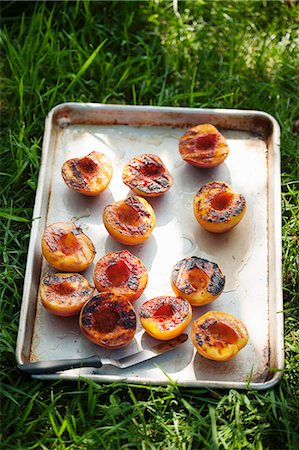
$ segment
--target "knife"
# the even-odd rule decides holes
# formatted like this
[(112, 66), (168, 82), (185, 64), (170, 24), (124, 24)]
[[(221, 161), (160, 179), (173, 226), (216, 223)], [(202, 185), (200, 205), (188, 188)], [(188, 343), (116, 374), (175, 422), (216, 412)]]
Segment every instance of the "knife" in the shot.
[(189, 335), (183, 334), (175, 338), (167, 341), (163, 341), (151, 348), (147, 348), (135, 354), (118, 359), (114, 359), (109, 357), (102, 357), (98, 355), (94, 355), (85, 358), (52, 360), (46, 361), (40, 361), (32, 363), (21, 364), (17, 365), (18, 369), (29, 374), (44, 374), (53, 373), (59, 371), (77, 368), (88, 367), (101, 368), (102, 366), (111, 365), (123, 369), (143, 362), (167, 352), (175, 348), (179, 345), (187, 341)]

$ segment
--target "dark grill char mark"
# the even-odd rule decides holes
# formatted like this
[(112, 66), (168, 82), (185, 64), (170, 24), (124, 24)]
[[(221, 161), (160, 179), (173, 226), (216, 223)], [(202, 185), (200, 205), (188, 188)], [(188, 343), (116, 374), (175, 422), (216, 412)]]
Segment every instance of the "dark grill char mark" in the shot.
[(215, 319), (206, 319), (208, 320), (204, 320), (206, 321), (200, 325), (200, 328), (204, 329), (205, 330), (206, 330), (211, 326), (216, 324), (217, 322), (217, 320)]
[(84, 317), (87, 315), (92, 315), (99, 305), (100, 300), (100, 296), (94, 296), (84, 307)]
[(200, 346), (202, 346), (204, 341), (203, 335), (200, 333), (196, 333), (195, 337), (196, 339), (197, 344)]
[(76, 160), (71, 160), (70, 162), (70, 166), (73, 176), (72, 178), (66, 178), (66, 182), (72, 187), (78, 189), (88, 189), (88, 185), (85, 180), (80, 170), (80, 165), (78, 168), (78, 161)]
[(88, 328), (92, 328), (93, 324), (93, 315), (96, 310), (99, 306), (100, 296), (95, 296), (83, 307), (82, 316), (82, 324), (83, 326)]
[(125, 328), (126, 329), (132, 329), (136, 328), (136, 317), (133, 311), (131, 310), (129, 311), (125, 311), (121, 312), (120, 317), (117, 324), (120, 326)]
[(218, 269), (218, 271), (212, 275), (211, 280), (207, 288), (207, 290), (210, 294), (214, 295), (218, 295), (223, 290), (225, 282), (225, 277), (220, 274)]
[(125, 203), (137, 212), (138, 216), (143, 217), (151, 217), (150, 213), (146, 210), (144, 206), (138, 198), (131, 196), (132, 197), (128, 197), (125, 201)]
[(233, 215), (235, 216), (241, 213), (245, 206), (246, 200), (245, 202), (245, 197), (241, 194), (239, 194), (239, 197), (237, 203), (236, 201), (236, 205), (235, 210)]
[(132, 274), (127, 282), (128, 287), (132, 290), (137, 291), (140, 277), (138, 275), (134, 274)]
[(164, 192), (167, 187), (169, 186), (169, 182), (167, 178), (165, 176), (161, 175), (160, 177), (153, 180), (148, 178), (138, 179), (137, 179), (130, 181), (130, 185), (135, 188), (137, 188), (141, 191), (145, 192), (146, 193), (155, 193)]

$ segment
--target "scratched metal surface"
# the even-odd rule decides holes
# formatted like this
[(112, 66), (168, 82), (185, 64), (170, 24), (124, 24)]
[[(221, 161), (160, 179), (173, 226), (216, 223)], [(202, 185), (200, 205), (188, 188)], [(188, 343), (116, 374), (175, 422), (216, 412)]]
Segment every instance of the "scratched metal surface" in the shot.
[[(83, 273), (90, 281), (94, 265), (105, 253), (126, 248), (112, 239), (101, 222), (104, 205), (125, 198), (131, 191), (122, 183), (121, 174), (124, 164), (135, 155), (143, 153), (154, 153), (160, 156), (173, 175), (174, 183), (170, 191), (160, 198), (149, 199), (156, 213), (157, 223), (151, 236), (144, 244), (127, 248), (144, 262), (149, 272), (149, 283), (143, 295), (134, 304), (137, 313), (143, 301), (159, 295), (171, 295), (170, 274), (175, 263), (185, 256), (201, 256), (219, 264), (226, 276), (225, 292), (214, 302), (203, 307), (193, 307), (193, 319), (212, 309), (228, 312), (238, 317), (246, 324), (250, 336), (249, 343), (233, 360), (221, 363), (204, 359), (196, 353), (190, 339), (179, 348), (154, 360), (123, 370), (110, 367), (99, 369), (75, 369), (56, 374), (36, 376), (42, 379), (56, 378), (75, 379), (81, 376), (103, 382), (123, 380), (136, 383), (165, 384), (171, 379), (185, 386), (229, 387), (244, 388), (250, 379), (252, 387), (259, 389), (270, 387), (278, 381), (280, 375), (268, 368), (282, 369), (283, 365), (283, 333), (281, 268), (279, 127), (271, 116), (257, 111), (209, 110), (182, 108), (165, 108), (86, 104), (62, 104), (52, 110), (47, 118), (43, 146), (43, 156), (39, 179), (27, 264), (16, 354), (18, 363), (41, 360), (87, 356), (97, 353), (104, 356), (109, 352), (87, 341), (80, 332), (77, 317), (61, 318), (50, 314), (41, 305), (37, 294), (40, 277), (47, 273), (55, 272), (41, 256), (40, 238), (47, 223), (74, 220), (92, 240), (97, 252), (93, 265)], [(201, 185), (212, 180), (223, 180), (245, 195), (248, 207), (244, 218), (236, 228), (224, 235), (213, 235), (200, 228), (193, 215), (193, 197)], [(207, 170), (197, 169), (183, 162), (178, 151), (178, 140), (186, 128), (199, 123), (212, 123), (221, 129), (229, 144), (230, 153), (225, 163), (216, 168)], [(101, 151), (112, 159), (114, 171), (111, 183), (100, 196), (93, 198), (85, 197), (67, 188), (61, 177), (61, 166), (66, 159), (83, 155), (94, 150)], [(140, 347), (151, 344), (151, 340), (143, 332), (139, 324), (135, 340), (126, 348), (116, 351), (115, 356), (123, 356), (137, 351)]]

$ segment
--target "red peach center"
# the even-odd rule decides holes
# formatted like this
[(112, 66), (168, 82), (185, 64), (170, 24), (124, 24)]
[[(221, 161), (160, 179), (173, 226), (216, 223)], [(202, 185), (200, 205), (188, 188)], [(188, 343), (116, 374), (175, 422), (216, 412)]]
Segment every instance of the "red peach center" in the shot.
[(157, 319), (170, 318), (174, 314), (174, 310), (171, 304), (163, 304), (154, 312), (153, 316)]
[(117, 287), (125, 283), (126, 283), (129, 278), (130, 274), (130, 272), (127, 266), (123, 261), (119, 260), (114, 264), (109, 265), (106, 271), (106, 275), (108, 279), (113, 285)]

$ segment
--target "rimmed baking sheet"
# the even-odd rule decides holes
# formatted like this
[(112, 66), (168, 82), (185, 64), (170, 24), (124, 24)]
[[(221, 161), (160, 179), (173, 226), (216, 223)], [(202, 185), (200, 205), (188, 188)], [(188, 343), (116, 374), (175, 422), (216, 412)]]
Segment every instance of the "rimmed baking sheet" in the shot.
[[(76, 369), (53, 374), (35, 376), (42, 379), (56, 378), (75, 379), (81, 376), (102, 382), (123, 381), (135, 383), (166, 384), (172, 380), (184, 386), (228, 387), (245, 388), (250, 380), (250, 387), (261, 389), (269, 387), (278, 381), (283, 364), (283, 332), (281, 270), (281, 237), (279, 127), (276, 121), (266, 113), (255, 111), (152, 107), (67, 103), (55, 107), (47, 117), (43, 146), (43, 152), (29, 248), (16, 354), (18, 363), (41, 360), (87, 356), (96, 353), (104, 355), (108, 352), (87, 341), (80, 332), (77, 317), (61, 318), (51, 315), (41, 306), (38, 294), (39, 278), (49, 272), (55, 272), (42, 257), (40, 241), (45, 226), (53, 222), (74, 220), (93, 241), (97, 252), (94, 263), (84, 274), (90, 281), (94, 265), (106, 252), (127, 248), (142, 260), (149, 270), (149, 283), (142, 297), (134, 303), (136, 312), (144, 301), (158, 295), (171, 294), (170, 274), (174, 264), (184, 257), (196, 255), (218, 263), (226, 276), (225, 291), (215, 302), (200, 308), (193, 308), (193, 319), (212, 309), (228, 312), (240, 318), (247, 326), (250, 337), (248, 344), (233, 360), (221, 363), (204, 359), (196, 353), (190, 339), (180, 347), (151, 361), (123, 370), (110, 367), (99, 369)], [(127, 247), (116, 242), (108, 234), (102, 222), (102, 212), (105, 205), (126, 197), (131, 191), (122, 183), (121, 174), (124, 165), (131, 157), (143, 153), (154, 153), (160, 156), (174, 177), (173, 188), (162, 197), (149, 200), (155, 210), (157, 222), (151, 237), (142, 245)], [(235, 191), (245, 194), (248, 207), (244, 218), (236, 228), (222, 235), (215, 235), (202, 230), (193, 216), (193, 196), (204, 183), (214, 180), (226, 181)], [(114, 171), (110, 186), (97, 198), (88, 198), (68, 189), (61, 178), (61, 165), (66, 159), (84, 155), (94, 150), (101, 151), (112, 159)], [(178, 149), (179, 138), (188, 127), (201, 123), (212, 123), (225, 135), (230, 148), (230, 154), (224, 163), (216, 168), (207, 170), (195, 168), (182, 161)], [(126, 348), (118, 351), (119, 355), (133, 353), (144, 338), (140, 324), (135, 340)]]

